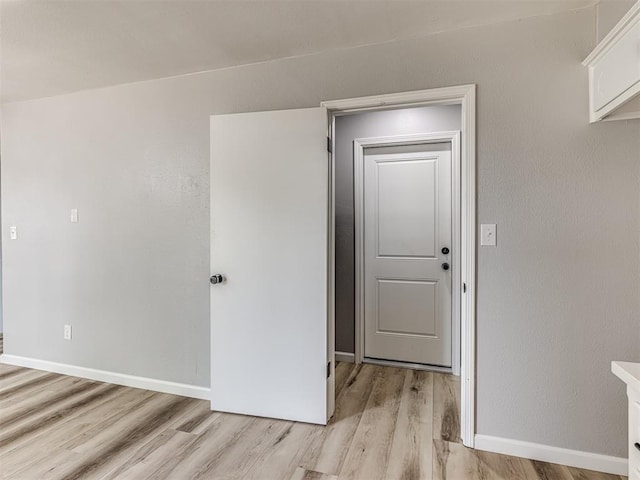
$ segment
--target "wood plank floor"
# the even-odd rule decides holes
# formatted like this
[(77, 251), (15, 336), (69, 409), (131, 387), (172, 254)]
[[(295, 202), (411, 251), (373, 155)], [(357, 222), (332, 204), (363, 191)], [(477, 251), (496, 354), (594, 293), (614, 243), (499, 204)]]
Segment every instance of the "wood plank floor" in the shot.
[(327, 427), (245, 416), (209, 412), (209, 402), (124, 387), (0, 364), (0, 472), (3, 479), (117, 479), (316, 480), (417, 480), (421, 479), (448, 480), (530, 479), (551, 480), (610, 480), (623, 478), (467, 449), (459, 441), (459, 383), (455, 377), (426, 372), (376, 366), (339, 363), (337, 367), (337, 406), (335, 416)]

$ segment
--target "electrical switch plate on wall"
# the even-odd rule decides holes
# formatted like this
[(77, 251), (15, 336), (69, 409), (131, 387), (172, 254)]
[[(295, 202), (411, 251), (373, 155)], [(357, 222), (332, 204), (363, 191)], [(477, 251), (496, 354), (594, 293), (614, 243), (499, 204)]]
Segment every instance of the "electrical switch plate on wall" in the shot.
[(71, 212), (70, 217), (70, 221), (73, 223), (77, 223), (78, 221), (78, 210), (76, 209), (72, 209)]
[(15, 226), (11, 226), (10, 229), (10, 239), (15, 240), (17, 239), (17, 227)]
[(481, 224), (481, 246), (496, 246), (496, 224)]

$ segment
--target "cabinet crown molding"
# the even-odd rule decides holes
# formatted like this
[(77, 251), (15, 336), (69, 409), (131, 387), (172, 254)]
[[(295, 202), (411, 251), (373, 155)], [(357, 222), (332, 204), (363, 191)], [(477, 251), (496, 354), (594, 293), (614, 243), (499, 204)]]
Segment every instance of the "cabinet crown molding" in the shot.
[(589, 72), (589, 91), (590, 119), (591, 123), (603, 120), (616, 120), (640, 118), (640, 0), (638, 0), (626, 14), (603, 39), (583, 62)]
[(640, 18), (640, 1), (637, 1), (627, 13), (598, 44), (582, 63), (585, 66), (589, 66), (595, 63), (615, 44), (617, 39), (631, 28)]

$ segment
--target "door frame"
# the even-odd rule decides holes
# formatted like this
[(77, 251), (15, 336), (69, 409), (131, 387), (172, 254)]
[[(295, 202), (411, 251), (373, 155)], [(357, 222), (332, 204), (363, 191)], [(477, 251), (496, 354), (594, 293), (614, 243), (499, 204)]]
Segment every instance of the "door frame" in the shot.
[(433, 133), (401, 135), (355, 139), (353, 149), (354, 173), (354, 207), (355, 229), (355, 363), (364, 363), (364, 331), (365, 325), (364, 304), (365, 298), (364, 263), (364, 149), (370, 147), (381, 147), (436, 144), (445, 143), (451, 145), (452, 173), (452, 249), (451, 253), (452, 277), (451, 319), (452, 323), (451, 338), (452, 367), (430, 367), (426, 369), (460, 375), (460, 301), (462, 292), (460, 252), (461, 252), (460, 226), (461, 222), (460, 195), (460, 131), (454, 131)]
[[(328, 110), (328, 119), (330, 151), (334, 151), (334, 141), (335, 117), (359, 112), (431, 105), (461, 105), (460, 162), (460, 272), (458, 287), (466, 286), (466, 291), (461, 293), (459, 302), (460, 320), (460, 364), (461, 386), (461, 435), (464, 446), (474, 448), (476, 385), (476, 206), (476, 84), (465, 85), (322, 102), (321, 105)], [(335, 342), (334, 334), (335, 328), (335, 250), (332, 237), (329, 243), (329, 342)], [(329, 232), (333, 238), (333, 220), (335, 216), (335, 184), (333, 177), (335, 170), (335, 155), (330, 152), (330, 181), (329, 204), (330, 209)], [(334, 345), (328, 345), (328, 352), (334, 352)]]

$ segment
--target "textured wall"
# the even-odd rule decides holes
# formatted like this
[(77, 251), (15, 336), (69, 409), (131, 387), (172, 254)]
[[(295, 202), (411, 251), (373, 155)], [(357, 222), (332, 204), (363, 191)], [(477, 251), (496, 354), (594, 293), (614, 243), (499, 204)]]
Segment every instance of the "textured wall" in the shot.
[[(3, 110), (3, 221), (6, 353), (155, 378), (204, 385), (208, 383), (209, 360), (208, 333), (209, 290), (208, 279), (208, 115), (195, 109), (183, 110), (182, 95), (159, 95), (157, 91), (145, 93), (142, 84), (134, 88), (119, 88), (5, 106)], [(66, 322), (73, 325), (73, 342), (63, 340), (63, 327)], [(7, 238), (10, 224), (18, 227), (18, 241)], [(79, 223), (70, 223), (71, 208), (79, 209)]]
[[(0, 333), (4, 332), (3, 331), (3, 319), (2, 298), (2, 240), (0, 236)], [(0, 200), (0, 209), (1, 207), (1, 198)], [(1, 181), (1, 173), (0, 175), (0, 183)], [(0, 222), (1, 220), (1, 212), (0, 214)], [(1, 158), (0, 160), (0, 166), (1, 164)], [(1, 144), (1, 139), (0, 141), (0, 146)], [(1, 193), (1, 189), (0, 187), (0, 191)]]
[[(479, 433), (619, 456), (626, 455), (625, 389), (610, 372), (611, 359), (640, 360), (640, 121), (587, 124), (587, 73), (580, 63), (595, 44), (595, 9), (573, 12), (232, 69), (123, 86), (3, 106), (2, 149), (5, 332), (7, 353), (202, 385), (208, 384), (208, 115), (214, 113), (316, 106), (324, 100), (471, 83), (478, 84), (478, 222), (498, 224), (498, 248), (478, 248), (477, 419)], [(72, 343), (62, 341), (62, 323), (73, 323), (76, 335)], [(80, 208), (81, 223), (70, 225), (67, 214), (72, 207)], [(19, 226), (20, 241), (8, 241), (8, 225)]]
[(353, 139), (361, 138), (419, 133), (426, 133), (457, 130), (461, 129), (461, 106), (431, 106), (418, 108), (361, 113), (356, 115), (340, 116), (336, 118), (335, 145), (336, 174), (335, 172), (336, 246), (336, 351), (354, 353), (355, 279), (355, 243), (354, 214), (353, 163)]

